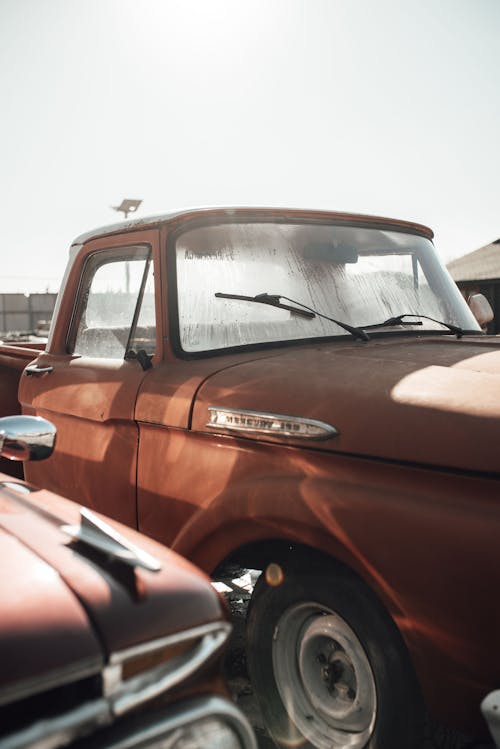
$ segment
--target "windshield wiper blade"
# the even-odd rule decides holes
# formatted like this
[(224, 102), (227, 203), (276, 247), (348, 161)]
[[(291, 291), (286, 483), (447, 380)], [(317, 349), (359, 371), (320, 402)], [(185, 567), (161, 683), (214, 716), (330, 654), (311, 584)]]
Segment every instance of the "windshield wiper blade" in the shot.
[(308, 319), (313, 319), (316, 315), (314, 312), (299, 308), (289, 306), (280, 302), (281, 297), (277, 295), (261, 294), (254, 296), (239, 295), (220, 292), (216, 292), (214, 297), (240, 300), (254, 302), (265, 304), (287, 310), (294, 314), (304, 317)]
[[(300, 315), (312, 319), (317, 316), (325, 319), (334, 323), (351, 334), (354, 338), (366, 341), (370, 340), (368, 334), (361, 328), (355, 327), (325, 315), (314, 309), (296, 300), (294, 300), (283, 295), (277, 295), (265, 293), (258, 294), (254, 296), (247, 296), (218, 292), (214, 295), (219, 298), (235, 299), (265, 304), (288, 310), (294, 314)], [(290, 306), (282, 303), (280, 299), (284, 299), (295, 305), (299, 305), (300, 308)]]
[(370, 329), (396, 325), (422, 325), (422, 321), (414, 322), (404, 322), (402, 318), (421, 318), (429, 320), (441, 325), (447, 328), (459, 338), (461, 338), (464, 334), (464, 330), (458, 326), (434, 318), (424, 314), (403, 313), (403, 314), (389, 318), (381, 323), (365, 326)]

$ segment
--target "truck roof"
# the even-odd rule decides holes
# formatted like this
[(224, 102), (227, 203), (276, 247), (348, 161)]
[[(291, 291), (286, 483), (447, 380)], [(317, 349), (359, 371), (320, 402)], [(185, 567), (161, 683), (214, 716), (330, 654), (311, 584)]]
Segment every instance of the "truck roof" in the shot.
[(133, 231), (145, 227), (167, 223), (180, 217), (193, 218), (203, 215), (217, 217), (225, 220), (239, 218), (247, 216), (260, 216), (269, 220), (275, 217), (302, 220), (309, 218), (337, 221), (343, 223), (361, 223), (387, 229), (410, 231), (432, 239), (434, 235), (432, 230), (427, 226), (413, 222), (377, 216), (322, 210), (277, 207), (225, 206), (195, 207), (176, 209), (160, 214), (138, 218), (129, 219), (93, 229), (80, 235), (73, 241), (72, 246), (79, 245), (100, 236)]

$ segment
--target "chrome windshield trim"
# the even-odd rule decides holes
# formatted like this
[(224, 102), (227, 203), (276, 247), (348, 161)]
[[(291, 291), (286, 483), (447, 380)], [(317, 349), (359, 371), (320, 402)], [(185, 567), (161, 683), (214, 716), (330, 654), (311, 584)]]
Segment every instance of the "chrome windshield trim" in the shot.
[(338, 430), (328, 423), (318, 420), (301, 417), (262, 411), (258, 411), (214, 406), (208, 406), (210, 418), (205, 427), (217, 430), (238, 433), (257, 434), (271, 436), (282, 437), (315, 441), (328, 439), (339, 434)]

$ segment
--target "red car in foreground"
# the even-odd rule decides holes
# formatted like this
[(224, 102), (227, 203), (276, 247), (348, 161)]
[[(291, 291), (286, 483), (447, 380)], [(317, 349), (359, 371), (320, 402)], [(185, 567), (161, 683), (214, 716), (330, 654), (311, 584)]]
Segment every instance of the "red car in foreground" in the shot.
[[(221, 600), (208, 581), (194, 566), (159, 544), (56, 495), (0, 473), (0, 664), (0, 746), (4, 749), (35, 747), (51, 749), (78, 741), (78, 747), (198, 749), (252, 749), (256, 746), (249, 724), (228, 698), (220, 673), (220, 655), (231, 629)], [(3, 456), (25, 460), (48, 457), (56, 435), (53, 426), (42, 418), (17, 416), (0, 420), (0, 451)]]

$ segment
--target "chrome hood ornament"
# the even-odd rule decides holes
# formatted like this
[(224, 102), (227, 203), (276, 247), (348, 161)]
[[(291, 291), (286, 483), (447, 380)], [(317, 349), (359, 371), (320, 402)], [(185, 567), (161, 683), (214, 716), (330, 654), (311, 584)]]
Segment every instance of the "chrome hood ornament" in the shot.
[(125, 539), (124, 537), (86, 508), (81, 507), (80, 511), (81, 521), (80, 525), (62, 525), (61, 530), (75, 540), (86, 545), (99, 550), (113, 559), (132, 567), (140, 567), (152, 572), (159, 572), (161, 568), (161, 563), (149, 554)]

